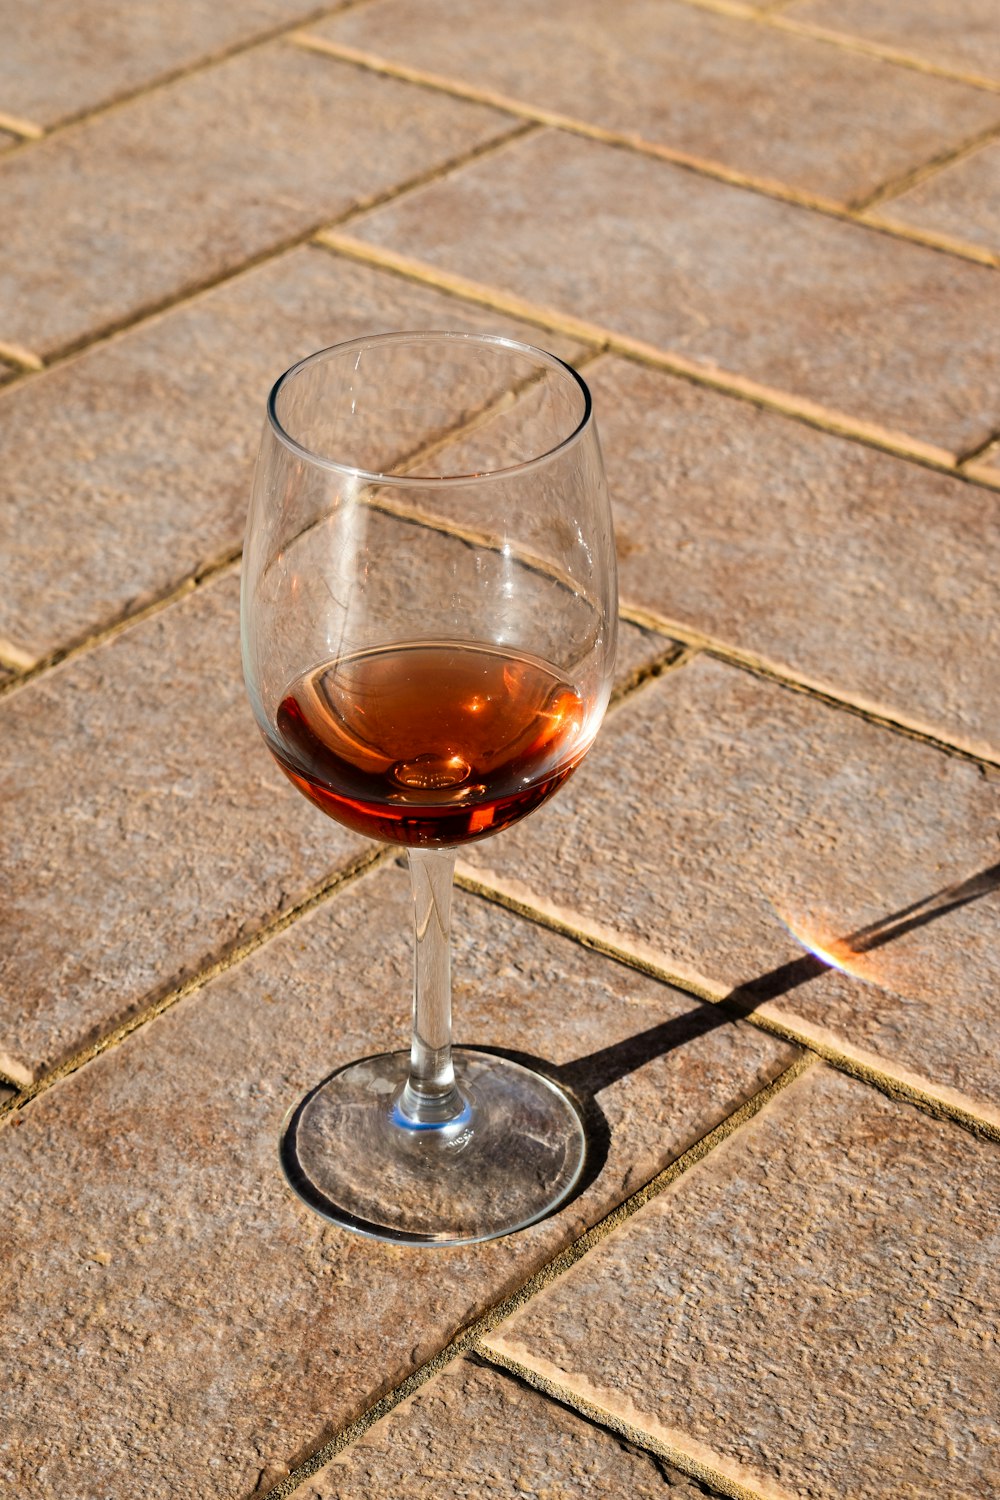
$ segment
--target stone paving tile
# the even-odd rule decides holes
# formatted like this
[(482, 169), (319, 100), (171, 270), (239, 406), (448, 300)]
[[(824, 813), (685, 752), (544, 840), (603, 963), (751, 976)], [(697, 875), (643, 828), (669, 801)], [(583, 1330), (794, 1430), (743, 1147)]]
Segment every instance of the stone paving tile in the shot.
[(1000, 81), (1000, 37), (994, 0), (908, 0), (904, 7), (895, 0), (802, 0), (783, 12), (791, 19), (808, 22), (894, 48), (932, 63), (976, 77), (989, 77)]
[(0, 57), (0, 109), (46, 127), (155, 81), (177, 69), (192, 65), (226, 48), (249, 41), (275, 27), (294, 23), (321, 8), (304, 0), (245, 0), (238, 5), (226, 0), (175, 0), (167, 10), (157, 6), (138, 6), (115, 0), (46, 0), (30, 9), (7, 7), (3, 18), (4, 47)]
[[(478, 876), (677, 971), (704, 977), (720, 990), (744, 985), (753, 1000), (808, 1027), (817, 1039), (860, 1053), (898, 1073), (931, 1080), (945, 1097), (954, 1090), (986, 1117), (1000, 1121), (1000, 1029), (996, 1012), (999, 780), (970, 764), (704, 656), (644, 687), (608, 718), (588, 758), (558, 798), (518, 828), (463, 851), (463, 863)], [(837, 959), (848, 972), (827, 968), (808, 955), (875, 924)]]
[(486, 1369), (465, 1357), (427, 1384), (317, 1475), (294, 1492), (295, 1500), (360, 1500), (400, 1493), (410, 1500), (505, 1500), (513, 1494), (542, 1500), (604, 1500), (611, 1496), (633, 1496), (640, 1500), (700, 1500), (712, 1490), (600, 1428), (586, 1422), (502, 1372)]
[[(7, 429), (20, 435), (6, 454), (2, 505), (10, 566), (0, 605), (0, 634), (36, 658), (83, 637), (102, 624), (165, 592), (240, 546), (267, 390), (283, 369), (318, 348), (369, 332), (435, 327), (502, 332), (528, 341), (546, 336), (539, 330), (402, 279), (311, 249), (300, 248), (22, 385), (6, 399)], [(555, 352), (571, 360), (583, 350), (580, 342), (555, 337)], [(64, 536), (57, 555), (50, 544), (56, 531)]]
[(965, 483), (624, 360), (604, 359), (589, 368), (614, 503), (622, 601), (704, 632), (841, 692), (927, 726), (942, 736), (1000, 758), (1000, 624), (997, 614), (1000, 502)]
[(575, 1060), (597, 1086), (611, 1132), (607, 1164), (584, 1194), (552, 1221), (494, 1243), (452, 1250), (380, 1245), (329, 1226), (293, 1198), (281, 1179), (275, 1144), (286, 1109), (340, 1061), (400, 1044), (408, 1026), (411, 911), (405, 874), (393, 866), (347, 890), (229, 972), (41, 1096), (0, 1132), (3, 1251), (5, 1443), (0, 1450), (0, 1481), (40, 1500), (61, 1496), (147, 1500), (150, 1495), (240, 1497), (276, 1482), (289, 1467), (433, 1354), (480, 1310), (513, 1291), (545, 1260), (786, 1065), (792, 1052), (744, 1026), (714, 1026), (711, 1009), (472, 898), (459, 897), (455, 925), (456, 1022), (459, 1039), (530, 1050), (567, 1065)]
[(604, 144), (544, 130), (352, 222), (349, 236), (593, 322), (682, 357), (713, 373), (721, 369), (954, 451), (966, 451), (1000, 427), (1000, 405), (995, 388), (995, 348), (1000, 327), (994, 272), (989, 269)]
[(7, 937), (0, 951), (0, 981), (5, 998), (0, 1026), (0, 1070), (23, 1082), (121, 1020), (149, 993), (167, 989), (232, 943), (374, 846), (321, 818), (284, 780), (260, 742), (245, 695), (239, 658), (238, 581), (228, 577), (20, 690), (0, 704), (5, 758), (5, 812), (0, 829), (0, 866), (7, 870)]
[(320, 58), (291, 45), (273, 44), (178, 81), (0, 162), (7, 264), (0, 282), (0, 336), (42, 354), (68, 346), (238, 266), (422, 171), (504, 133), (513, 122), (498, 112)]
[(433, 1), (415, 8), (403, 0), (377, 0), (310, 30), (332, 41), (535, 106), (842, 202), (857, 198), (1000, 119), (1000, 99), (962, 84), (886, 67), (880, 61), (805, 38), (666, 0), (632, 0), (611, 10), (600, 0), (580, 0), (571, 7), (539, 7), (528, 0), (513, 0), (499, 13), (484, 0)]
[(941, 1493), (963, 1500), (992, 1495), (999, 1434), (995, 1397), (1000, 1372), (995, 1335), (996, 1196), (1000, 1186), (999, 1149), (819, 1067), (778, 1096), (770, 1106), (496, 1331), (487, 1344), (557, 1376), (564, 1385), (656, 1434), (666, 1433), (692, 1453), (718, 1454), (718, 1469), (761, 1494), (894, 1500)]
[(993, 143), (936, 173), (902, 195), (880, 204), (876, 211), (880, 219), (928, 231), (983, 248), (1000, 257), (1000, 142)]

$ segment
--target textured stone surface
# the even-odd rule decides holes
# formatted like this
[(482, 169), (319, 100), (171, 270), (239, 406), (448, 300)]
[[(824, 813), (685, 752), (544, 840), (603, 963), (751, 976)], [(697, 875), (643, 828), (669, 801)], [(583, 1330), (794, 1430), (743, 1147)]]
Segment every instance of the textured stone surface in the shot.
[(238, 581), (230, 576), (88, 654), (56, 669), (0, 703), (4, 756), (4, 817), (0, 823), (0, 864), (7, 874), (7, 930), (0, 954), (3, 1003), (0, 1027), (0, 1069), (22, 1081), (125, 1017), (149, 993), (165, 990), (320, 883), (325, 875), (374, 847), (323, 818), (288, 785), (261, 744), (246, 698), (239, 664)]
[(652, 1431), (677, 1434), (680, 1442), (719, 1455), (723, 1471), (763, 1494), (893, 1500), (939, 1493), (945, 1472), (947, 1492), (958, 1500), (979, 1500), (992, 1492), (999, 1432), (994, 1395), (1000, 1371), (995, 1334), (996, 1193), (1000, 1190), (1000, 1151), (819, 1067), (783, 1093), (763, 1112), (493, 1334), (487, 1343), (560, 1372), (563, 1382)]
[(601, 415), (602, 438), (615, 509), (622, 600), (778, 663), (793, 674), (821, 682), (1000, 759), (1000, 624), (996, 604), (1000, 580), (1000, 501), (975, 487), (648, 369), (610, 358), (587, 371)]
[(278, 42), (172, 83), (18, 154), (0, 166), (7, 259), (0, 285), (0, 336), (42, 354), (72, 344), (211, 279), (408, 179), (507, 130), (512, 122), (498, 112), (348, 67)]
[[(167, 591), (214, 560), (239, 549), (268, 388), (283, 370), (312, 351), (354, 336), (403, 328), (441, 328), (506, 333), (526, 341), (541, 336), (538, 330), (391, 275), (336, 258), (319, 249), (299, 249), (27, 383), (7, 398), (6, 421), (21, 437), (6, 457), (0, 502), (10, 568), (0, 600), (0, 634), (37, 658)], [(555, 337), (555, 351), (570, 360), (582, 351), (579, 342)], [(50, 545), (55, 530), (64, 532), (58, 554)]]
[(452, 1365), (364, 1435), (357, 1443), (294, 1493), (296, 1500), (353, 1500), (391, 1494), (406, 1495), (411, 1500), (499, 1500), (515, 1494), (537, 1500), (604, 1500), (613, 1495), (634, 1496), (641, 1500), (702, 1500), (713, 1491), (603, 1430), (584, 1421), (504, 1373), (483, 1368), (465, 1358)]
[(934, 174), (909, 191), (879, 205), (877, 212), (883, 218), (981, 247), (1000, 257), (1000, 143), (994, 142)]
[(183, 67), (190, 66), (227, 48), (245, 43), (277, 26), (292, 24), (320, 8), (303, 0), (254, 0), (238, 4), (223, 0), (180, 0), (168, 9), (153, 3), (129, 4), (119, 0), (42, 0), (30, 8), (6, 7), (3, 15), (4, 46), (0, 56), (0, 99), (4, 110), (47, 127), (84, 110), (92, 109)]
[(632, 136), (841, 201), (857, 197), (1000, 119), (1000, 100), (960, 84), (924, 77), (806, 38), (664, 0), (630, 0), (611, 9), (600, 0), (547, 8), (516, 0), (498, 12), (483, 0), (435, 1), (415, 9), (403, 0), (379, 0), (314, 28), (317, 34), (354, 48)]
[(983, 441), (1000, 425), (1000, 404), (995, 387), (995, 348), (1000, 326), (994, 274), (990, 269), (801, 209), (594, 141), (542, 131), (351, 223), (352, 236), (611, 328), (712, 370), (723, 369), (845, 413), (959, 451)]
[[(997, 848), (1000, 782), (971, 765), (741, 671), (702, 657), (646, 686), (609, 717), (585, 763), (558, 797), (526, 823), (462, 854), (484, 879), (523, 887), (536, 902), (577, 914), (630, 947), (725, 986), (756, 986), (752, 998), (807, 1021), (833, 1045), (854, 1047), (974, 1099), (1000, 1121), (1000, 1036), (995, 1001), (999, 973), (995, 931), (1000, 885)], [(849, 972), (826, 971), (807, 954), (859, 933), (840, 961)]]
[(888, 46), (961, 73), (1000, 80), (1000, 39), (994, 0), (908, 0), (904, 7), (895, 0), (801, 0), (784, 11), (787, 16)]
[(338, 896), (245, 962), (46, 1093), (0, 1130), (2, 1215), (4, 1447), (0, 1449), (0, 1481), (42, 1500), (70, 1494), (82, 1500), (146, 1500), (155, 1493), (235, 1499), (272, 1483), (337, 1428), (435, 1352), (476, 1313), (519, 1286), (539, 1264), (785, 1065), (791, 1052), (746, 1027), (714, 1026), (711, 1009), (468, 897), (457, 901), (455, 955), (457, 1032), (465, 1040), (531, 1050), (567, 1067), (575, 1058), (599, 1093), (612, 1135), (604, 1172), (558, 1218), (500, 1242), (452, 1250), (384, 1246), (328, 1226), (291, 1196), (281, 1177), (275, 1146), (285, 1111), (318, 1079), (347, 1059), (400, 1044), (407, 1032), (410, 976), (409, 899), (404, 873), (392, 867)]

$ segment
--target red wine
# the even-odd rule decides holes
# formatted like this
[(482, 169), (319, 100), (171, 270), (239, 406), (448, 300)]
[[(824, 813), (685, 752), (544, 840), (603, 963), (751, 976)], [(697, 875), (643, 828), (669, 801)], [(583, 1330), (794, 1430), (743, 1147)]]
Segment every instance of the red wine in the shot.
[(311, 670), (291, 684), (277, 710), (272, 752), (293, 783), (329, 815), (357, 831), (379, 840), (416, 845), (456, 844), (501, 830), (536, 807), (562, 784), (587, 750), (584, 704), (580, 694), (543, 661), (489, 646), (461, 643), (426, 643), (388, 647), (344, 657)]

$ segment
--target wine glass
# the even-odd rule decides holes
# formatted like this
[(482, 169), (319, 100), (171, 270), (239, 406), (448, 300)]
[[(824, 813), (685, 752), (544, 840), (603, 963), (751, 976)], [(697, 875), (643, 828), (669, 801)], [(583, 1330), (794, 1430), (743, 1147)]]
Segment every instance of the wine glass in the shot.
[[(493, 1051), (451, 1048), (449, 958), (450, 903), (456, 847), (509, 827), (553, 794), (577, 766), (594, 739), (609, 698), (616, 639), (616, 569), (610, 509), (590, 395), (580, 376), (556, 357), (508, 338), (454, 333), (401, 333), (362, 338), (318, 352), (283, 374), (270, 394), (248, 520), (242, 591), (243, 656), (248, 693), (267, 747), (293, 784), (322, 810), (356, 832), (406, 847), (414, 905), (415, 965), (411, 1050), (365, 1058), (333, 1072), (292, 1111), (283, 1130), (282, 1159), (289, 1181), (314, 1208), (347, 1228), (388, 1240), (452, 1244), (487, 1239), (529, 1225), (565, 1201), (582, 1174), (587, 1144), (578, 1102), (553, 1080)], [(539, 1005), (562, 1005), (559, 995), (539, 994)], [(350, 977), (343, 975), (343, 1003), (350, 1003)]]

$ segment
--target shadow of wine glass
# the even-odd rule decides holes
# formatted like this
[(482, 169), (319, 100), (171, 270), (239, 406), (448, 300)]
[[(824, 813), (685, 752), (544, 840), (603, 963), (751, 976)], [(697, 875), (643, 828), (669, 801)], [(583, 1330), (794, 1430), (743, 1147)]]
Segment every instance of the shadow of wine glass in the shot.
[(611, 1143), (611, 1128), (597, 1096), (611, 1085), (657, 1058), (665, 1055), (721, 1026), (731, 1024), (733, 1019), (712, 1002), (695, 1002), (690, 1010), (610, 1045), (561, 1065), (520, 1051), (495, 1047), (477, 1046), (477, 1050), (508, 1059), (543, 1075), (569, 1094), (579, 1110), (586, 1139), (586, 1152), (582, 1173), (572, 1193), (559, 1207), (565, 1207), (574, 1201), (596, 1181), (606, 1165)]
[(761, 1004), (785, 994), (833, 969), (841, 969), (850, 978), (849, 955), (862, 954), (897, 940), (902, 936), (1000, 888), (1000, 862), (890, 913), (827, 946), (828, 958), (809, 952), (739, 984), (718, 1002), (695, 1002), (688, 1011), (563, 1065), (522, 1053), (499, 1048), (479, 1047), (538, 1071), (569, 1092), (579, 1108), (587, 1140), (584, 1170), (571, 1195), (559, 1207), (559, 1212), (580, 1197), (598, 1179), (608, 1160), (612, 1131), (597, 1096), (613, 1084), (651, 1062), (715, 1030), (751, 1015)]

